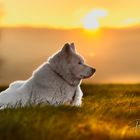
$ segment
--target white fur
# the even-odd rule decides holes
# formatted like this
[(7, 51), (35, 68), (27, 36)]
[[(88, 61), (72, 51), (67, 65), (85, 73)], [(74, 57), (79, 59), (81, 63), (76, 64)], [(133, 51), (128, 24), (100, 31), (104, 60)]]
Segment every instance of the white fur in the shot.
[[(89, 77), (94, 73), (92, 68), (82, 63), (84, 62), (83, 58), (76, 53), (75, 48), (73, 43), (71, 44), (65, 44), (65, 46), (57, 53), (52, 56), (48, 61), (41, 65), (38, 69), (34, 71), (31, 77), (25, 81), (17, 81), (10, 84), (9, 88), (4, 91), (0, 93), (0, 104), (1, 108), (4, 108), (8, 106), (6, 105), (14, 106), (18, 104), (18, 103), (22, 106), (24, 106), (30, 103), (36, 104), (41, 103), (48, 103), (54, 105), (65, 104), (77, 106), (80, 106), (82, 102), (82, 96), (83, 94), (80, 88), (81, 79)], [(78, 64), (80, 60), (81, 64)]]

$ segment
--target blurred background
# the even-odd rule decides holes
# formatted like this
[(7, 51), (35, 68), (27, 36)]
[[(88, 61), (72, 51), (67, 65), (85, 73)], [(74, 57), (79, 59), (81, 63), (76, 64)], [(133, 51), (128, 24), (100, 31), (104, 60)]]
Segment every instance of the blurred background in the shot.
[(85, 58), (87, 63), (97, 69), (96, 75), (90, 79), (84, 80), (84, 82), (101, 83), (140, 83), (140, 9), (140, 0), (114, 0), (110, 1), (104, 0), (85, 0), (87, 1), (79, 0), (72, 0), (70, 1), (64, 0), (2, 0), (0, 2), (0, 85), (8, 84), (15, 80), (27, 79), (38, 66), (48, 59), (48, 57), (57, 51), (67, 42), (74, 42), (79, 53)]

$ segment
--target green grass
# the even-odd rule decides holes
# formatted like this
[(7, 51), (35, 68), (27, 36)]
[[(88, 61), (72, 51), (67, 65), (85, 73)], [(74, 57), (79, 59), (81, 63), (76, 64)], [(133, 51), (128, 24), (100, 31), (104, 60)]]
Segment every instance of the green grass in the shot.
[[(140, 85), (138, 84), (136, 85), (82, 85), (82, 89), (84, 93), (83, 105), (80, 108), (67, 106), (61, 106), (57, 107), (49, 106), (33, 106), (21, 108), (0, 110), (0, 140), (140, 140), (140, 121), (132, 121), (140, 118)], [(137, 124), (137, 129), (135, 127)], [(2, 90), (6, 87), (2, 88)]]

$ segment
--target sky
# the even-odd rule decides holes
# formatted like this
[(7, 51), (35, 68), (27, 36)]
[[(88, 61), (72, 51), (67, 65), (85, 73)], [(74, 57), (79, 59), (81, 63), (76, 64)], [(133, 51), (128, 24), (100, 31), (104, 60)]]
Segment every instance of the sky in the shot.
[[(1, 0), (1, 8), (4, 12), (4, 14), (3, 18), (1, 22), (1, 26), (24, 26), (43, 27), (64, 28), (83, 28), (85, 20), (88, 14), (97, 9), (98, 10), (104, 11), (107, 13), (106, 16), (97, 19), (100, 24), (100, 27), (122, 27), (135, 25), (140, 24), (140, 14), (139, 16), (140, 10), (139, 6), (140, 4), (140, 0)], [(93, 16), (93, 18), (89, 20), (92, 21), (92, 19), (96, 22)]]
[(0, 0), (0, 26), (3, 28), (0, 28), (0, 84), (6, 84), (16, 80), (26, 79), (31, 75), (32, 71), (38, 67), (42, 63), (48, 59), (48, 57), (60, 49), (67, 42), (74, 42), (77, 50), (85, 59), (87, 63), (97, 69), (96, 75), (93, 77), (87, 80), (87, 82), (104, 83), (140, 83), (140, 54), (139, 56), (140, 48), (140, 0)]

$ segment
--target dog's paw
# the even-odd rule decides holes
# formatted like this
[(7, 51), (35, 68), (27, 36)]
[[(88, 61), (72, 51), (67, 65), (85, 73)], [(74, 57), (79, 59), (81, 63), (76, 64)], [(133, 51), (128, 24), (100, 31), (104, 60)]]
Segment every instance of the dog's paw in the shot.
[(73, 102), (72, 105), (72, 106), (76, 106), (79, 107), (83, 104), (82, 103), (81, 101), (75, 101), (77, 102)]

